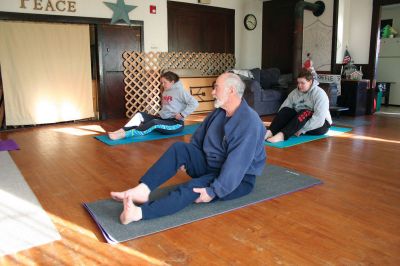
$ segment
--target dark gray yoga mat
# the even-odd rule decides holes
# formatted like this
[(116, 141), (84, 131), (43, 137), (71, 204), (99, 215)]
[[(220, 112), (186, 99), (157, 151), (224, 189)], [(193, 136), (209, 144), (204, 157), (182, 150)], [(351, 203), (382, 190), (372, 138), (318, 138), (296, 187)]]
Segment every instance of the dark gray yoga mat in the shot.
[[(253, 204), (313, 186), (321, 183), (319, 179), (304, 175), (296, 171), (273, 165), (266, 165), (266, 166), (261, 176), (257, 177), (256, 185), (254, 189), (250, 194), (238, 199), (227, 201), (218, 201), (206, 204), (193, 204), (173, 215), (163, 217), (155, 219), (134, 222), (128, 225), (122, 225), (119, 220), (119, 216), (123, 209), (122, 203), (109, 199), (83, 204), (98, 225), (108, 243), (117, 243), (126, 241), (176, 227), (230, 211)], [(156, 190), (150, 195), (153, 199), (167, 193), (174, 187), (169, 187)]]

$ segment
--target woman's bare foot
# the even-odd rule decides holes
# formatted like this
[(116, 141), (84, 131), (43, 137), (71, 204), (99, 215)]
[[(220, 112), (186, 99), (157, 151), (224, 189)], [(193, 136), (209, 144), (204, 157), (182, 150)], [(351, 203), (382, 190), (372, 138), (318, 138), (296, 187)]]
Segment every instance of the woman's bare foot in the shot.
[(119, 129), (119, 130), (112, 132), (108, 132), (108, 134), (109, 138), (113, 140), (117, 140), (120, 139), (125, 138), (126, 134), (124, 129)]
[(267, 130), (266, 135), (265, 133), (265, 138), (264, 139), (266, 140), (274, 135), (272, 134), (271, 130)]
[(263, 122), (263, 123), (265, 127), (269, 127), (271, 123), (272, 122)]
[(123, 199), (124, 209), (120, 216), (120, 220), (122, 224), (126, 225), (132, 222), (141, 220), (142, 218), (142, 211), (140, 207), (138, 207), (133, 203), (131, 198), (127, 197)]
[(122, 201), (126, 198), (130, 198), (133, 202), (140, 204), (147, 202), (149, 199), (150, 190), (146, 184), (142, 183), (140, 183), (140, 184), (133, 188), (122, 192), (111, 192), (110, 194), (113, 199), (117, 201)]
[(284, 141), (284, 134), (282, 132), (278, 132), (278, 133), (271, 137), (266, 140), (269, 142), (274, 143)]

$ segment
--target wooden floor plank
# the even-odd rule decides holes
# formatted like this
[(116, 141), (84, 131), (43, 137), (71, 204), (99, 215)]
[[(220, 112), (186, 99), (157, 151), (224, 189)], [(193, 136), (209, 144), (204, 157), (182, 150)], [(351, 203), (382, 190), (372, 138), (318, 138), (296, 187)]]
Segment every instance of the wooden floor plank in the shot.
[[(400, 118), (374, 115), (365, 118), (372, 124), (367, 126), (357, 127), (348, 133), (284, 149), (266, 147), (269, 163), (291, 168), (322, 180), (324, 184), (221, 215), (117, 245), (108, 245), (86, 210), (82, 207), (82, 203), (108, 198), (111, 190), (123, 190), (136, 184), (143, 173), (175, 141), (190, 141), (188, 136), (162, 140), (110, 147), (93, 138), (95, 132), (117, 129), (123, 120), (98, 121), (44, 126), (0, 132), (0, 139), (14, 139), (22, 149), (10, 153), (26, 180), (60, 232), (62, 240), (0, 258), (0, 265), (233, 265), (237, 264), (252, 265), (400, 265), (400, 171)], [(180, 173), (167, 184), (174, 184), (189, 179), (184, 173)], [(203, 115), (190, 116), (188, 122), (195, 123), (202, 119)], [(263, 121), (271, 121), (271, 117), (263, 117)]]

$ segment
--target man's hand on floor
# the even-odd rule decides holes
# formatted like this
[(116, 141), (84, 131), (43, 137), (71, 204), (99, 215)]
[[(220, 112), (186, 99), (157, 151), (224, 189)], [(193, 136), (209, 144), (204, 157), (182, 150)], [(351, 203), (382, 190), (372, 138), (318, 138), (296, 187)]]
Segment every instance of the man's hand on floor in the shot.
[(195, 193), (199, 193), (200, 195), (196, 200), (195, 202), (198, 203), (205, 203), (210, 202), (213, 198), (209, 196), (206, 190), (206, 188), (193, 188), (193, 190)]

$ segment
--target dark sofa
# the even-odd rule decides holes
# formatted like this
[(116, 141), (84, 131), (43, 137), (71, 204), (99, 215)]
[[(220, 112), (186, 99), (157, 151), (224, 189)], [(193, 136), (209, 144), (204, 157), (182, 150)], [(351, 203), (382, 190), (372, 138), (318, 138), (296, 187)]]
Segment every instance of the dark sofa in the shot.
[(256, 68), (251, 70), (253, 78), (243, 77), (242, 78), (246, 86), (246, 88), (243, 97), (247, 102), (260, 116), (264, 115), (275, 114), (287, 96), (288, 89), (284, 82), (280, 77), (280, 70), (276, 68), (263, 69)]

